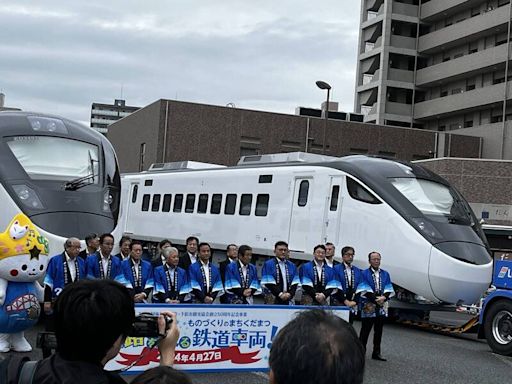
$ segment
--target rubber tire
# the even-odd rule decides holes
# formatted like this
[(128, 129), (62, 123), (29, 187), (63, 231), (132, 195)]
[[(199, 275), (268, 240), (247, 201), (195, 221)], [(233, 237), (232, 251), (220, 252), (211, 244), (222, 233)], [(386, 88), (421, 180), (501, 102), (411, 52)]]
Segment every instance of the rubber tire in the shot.
[(491, 304), (491, 307), (487, 309), (485, 316), (484, 325), (484, 334), (488, 344), (492, 350), (494, 352), (501, 355), (510, 356), (512, 355), (512, 340), (509, 344), (505, 345), (498, 343), (494, 338), (492, 330), (492, 323), (494, 318), (500, 311), (504, 310), (508, 311), (512, 314), (512, 301), (508, 300), (500, 300)]

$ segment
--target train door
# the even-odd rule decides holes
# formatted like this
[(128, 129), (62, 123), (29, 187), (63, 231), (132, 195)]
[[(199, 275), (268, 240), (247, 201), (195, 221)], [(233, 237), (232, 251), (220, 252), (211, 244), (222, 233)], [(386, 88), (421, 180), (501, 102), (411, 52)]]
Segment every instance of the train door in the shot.
[(141, 205), (137, 203), (140, 202), (139, 191), (139, 181), (135, 182), (131, 182), (126, 207), (125, 221), (124, 232), (130, 234), (135, 233), (135, 224), (137, 221), (135, 217), (136, 216), (137, 208)]
[(342, 200), (342, 186), (344, 182), (344, 176), (331, 176), (329, 192), (328, 193), (325, 204), (322, 237), (324, 244), (330, 242), (337, 246), (339, 241), (341, 224)]
[(310, 235), (312, 197), (313, 177), (296, 177), (294, 183), (294, 188), (292, 206), (290, 218), (289, 233), (289, 237), (288, 241), (290, 250), (302, 252), (306, 251), (309, 244), (308, 239)]

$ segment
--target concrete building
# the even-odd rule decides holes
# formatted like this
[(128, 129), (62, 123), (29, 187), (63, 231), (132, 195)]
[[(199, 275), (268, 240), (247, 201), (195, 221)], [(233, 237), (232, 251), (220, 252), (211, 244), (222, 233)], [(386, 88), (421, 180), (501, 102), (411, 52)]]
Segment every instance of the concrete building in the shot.
[(114, 104), (93, 103), (91, 109), (91, 114), (90, 127), (105, 135), (108, 133), (108, 126), (118, 120), (131, 114), (139, 109), (141, 107), (127, 106), (125, 100), (115, 99)]
[(407, 160), (416, 160), (434, 157), (450, 156), (479, 158), (482, 145), (482, 138), (434, 131), (384, 126), (357, 122), (329, 119), (326, 126), (324, 119), (317, 117), (282, 114), (192, 103), (161, 99), (112, 124), (109, 128), (108, 137), (116, 151), (122, 172), (135, 172), (146, 170), (153, 163), (189, 160), (228, 165), (235, 165), (242, 155), (302, 151), (322, 154), (325, 140), (325, 154), (339, 156), (354, 154), (372, 154)]
[(18, 111), (22, 109), (10, 107), (5, 107), (5, 94), (0, 92), (0, 112), (3, 111)]
[(413, 127), (483, 137), (482, 158), (512, 159), (512, 70), (509, 65), (511, 32), (510, 25), (512, 8), (509, 0), (362, 0), (355, 103), (355, 110), (365, 115), (365, 121), (389, 125)]

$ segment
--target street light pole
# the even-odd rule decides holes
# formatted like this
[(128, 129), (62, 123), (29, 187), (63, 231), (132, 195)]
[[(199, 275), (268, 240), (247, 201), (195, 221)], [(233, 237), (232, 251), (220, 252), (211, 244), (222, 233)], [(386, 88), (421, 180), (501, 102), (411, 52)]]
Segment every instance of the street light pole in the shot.
[(316, 85), (321, 89), (325, 89), (327, 90), (327, 94), (326, 105), (324, 115), (324, 123), (323, 142), (323, 154), (325, 154), (326, 150), (326, 134), (328, 119), (329, 102), (331, 86), (327, 83), (323, 81), (316, 81)]

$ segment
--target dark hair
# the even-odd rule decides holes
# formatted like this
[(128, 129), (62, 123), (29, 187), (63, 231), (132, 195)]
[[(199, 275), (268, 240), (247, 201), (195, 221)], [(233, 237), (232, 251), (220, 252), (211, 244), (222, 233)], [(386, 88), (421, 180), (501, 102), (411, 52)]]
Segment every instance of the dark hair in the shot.
[(119, 244), (120, 248), (125, 241), (130, 241), (131, 244), (132, 239), (128, 236), (122, 236), (119, 242)]
[(186, 240), (186, 246), (190, 241), (195, 240), (197, 244), (198, 242), (199, 244), (199, 239), (197, 237), (193, 236), (189, 236)]
[(114, 236), (112, 234), (108, 233), (105, 233), (101, 235), (99, 239), (101, 245), (102, 243), (103, 245), (104, 239), (108, 237), (112, 239), (113, 242), (114, 240)]
[(284, 241), (277, 241), (274, 246), (274, 250), (275, 249), (279, 246), (286, 246), (288, 249), (288, 243), (287, 243)]
[(333, 246), (335, 248), (334, 244), (332, 242), (328, 242), (324, 245), (327, 246)]
[(141, 245), (139, 246), (143, 247), (141, 242), (140, 242), (136, 240), (135, 240), (131, 242), (130, 246), (130, 250), (132, 250), (133, 246), (136, 245)]
[(200, 248), (204, 246), (208, 246), (211, 252), (211, 247), (209, 243), (205, 242), (202, 242), (198, 244), (198, 250), (200, 250)]
[(158, 245), (158, 248), (161, 249), (163, 245), (168, 244), (170, 244), (172, 247), (172, 243), (171, 241), (167, 239), (164, 239), (160, 241)]
[(80, 280), (65, 287), (57, 299), (55, 306), (55, 332), (58, 346), (57, 350), (64, 359), (72, 361), (84, 361), (96, 364), (102, 360), (118, 338), (128, 334), (135, 318), (133, 303), (132, 299), (127, 288), (115, 281), (95, 279), (96, 280)]
[(134, 384), (192, 384), (192, 382), (188, 376), (184, 373), (171, 367), (165, 366), (160, 366), (148, 370), (142, 373), (135, 378), (131, 383)]
[(347, 253), (347, 252), (351, 250), (354, 254), (355, 253), (355, 249), (351, 246), (344, 246), (341, 251), (341, 254), (342, 256)]
[(237, 247), (237, 245), (235, 244), (230, 244), (226, 247), (226, 251), (229, 251), (230, 247)]
[(88, 245), (90, 241), (98, 237), (98, 234), (94, 233), (90, 233), (92, 234), (87, 235), (85, 238), (86, 245)]
[(322, 244), (317, 245), (315, 246), (313, 251), (315, 252), (318, 248), (323, 249), (325, 251), (326, 251), (326, 247)]
[(251, 247), (247, 245), (241, 245), (238, 249), (238, 254), (239, 256), (243, 256), (244, 255), (246, 251), (252, 251), (252, 247)]
[(365, 351), (353, 327), (344, 320), (333, 314), (319, 309), (302, 311), (279, 332), (272, 344), (269, 360), (269, 365), (274, 375), (276, 384), (295, 383), (293, 384), (358, 384), (363, 383), (365, 360)]
[(375, 253), (379, 255), (381, 257), (382, 257), (380, 253), (376, 251), (371, 251), (368, 255), (368, 261), (370, 261), (371, 257), (371, 255)]

